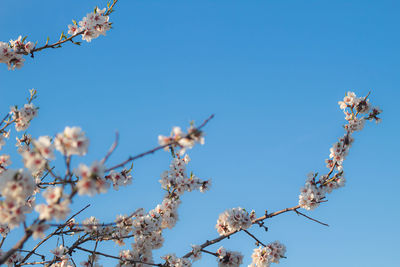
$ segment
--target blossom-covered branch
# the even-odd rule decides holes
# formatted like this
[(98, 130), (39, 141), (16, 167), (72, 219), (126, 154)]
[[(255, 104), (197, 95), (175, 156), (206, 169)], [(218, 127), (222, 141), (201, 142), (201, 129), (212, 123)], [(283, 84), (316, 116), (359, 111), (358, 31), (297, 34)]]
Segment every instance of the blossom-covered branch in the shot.
[[(363, 129), (364, 125), (367, 120), (373, 120), (378, 123), (382, 120), (378, 117), (381, 112), (379, 108), (371, 106), (368, 99), (369, 94), (364, 97), (358, 97), (352, 92), (348, 92), (342, 101), (337, 102), (344, 112), (347, 123), (344, 127), (346, 134), (331, 148), (329, 157), (326, 161), (329, 172), (325, 175), (320, 176), (319, 180), (315, 180), (319, 173), (310, 173), (307, 178), (305, 187), (301, 188), (301, 193), (299, 197), (299, 205), (281, 210), (270, 214), (266, 213), (257, 219), (253, 210), (250, 214), (242, 208), (236, 208), (230, 209), (221, 214), (216, 225), (220, 237), (207, 241), (197, 247), (199, 251), (212, 245), (220, 242), (241, 231), (248, 233), (246, 229), (250, 228), (253, 225), (264, 226), (264, 221), (281, 214), (291, 211), (306, 218), (326, 226), (328, 225), (298, 211), (301, 208), (308, 210), (314, 209), (324, 202), (326, 202), (326, 194), (332, 192), (333, 190), (344, 186), (345, 181), (343, 169), (343, 162), (353, 141), (352, 134)], [(257, 239), (258, 244), (262, 244), (262, 247), (256, 248), (252, 256), (253, 262), (248, 266), (267, 267), (272, 263), (278, 263), (280, 258), (284, 257), (285, 247), (276, 241), (266, 246)], [(225, 257), (218, 256), (219, 266), (239, 266), (238, 257)], [(183, 256), (183, 258), (188, 258), (193, 256), (198, 251), (192, 250)]]
[[(34, 139), (28, 134), (24, 133), (22, 137), (17, 139), (18, 150), (28, 171), (7, 169), (11, 163), (8, 155), (0, 155), (0, 191), (4, 200), (0, 200), (0, 231), (3, 236), (2, 245), (9, 231), (23, 223), (25, 227), (25, 234), (11, 249), (1, 254), (0, 263), (18, 266), (34, 264), (45, 264), (49, 266), (73, 266), (72, 254), (79, 250), (89, 253), (88, 260), (83, 262), (84, 266), (99, 266), (99, 256), (107, 257), (118, 260), (118, 266), (167, 266), (174, 267), (189, 266), (201, 257), (202, 251), (217, 258), (219, 266), (235, 267), (241, 265), (243, 258), (241, 253), (227, 250), (222, 246), (215, 252), (209, 252), (206, 248), (242, 231), (254, 239), (259, 247), (254, 250), (251, 266), (262, 267), (279, 262), (280, 258), (285, 258), (286, 247), (278, 241), (267, 244), (247, 230), (253, 225), (266, 228), (265, 220), (290, 211), (321, 224), (325, 224), (299, 211), (302, 207), (309, 211), (326, 201), (326, 194), (344, 185), (343, 162), (353, 141), (352, 134), (362, 129), (366, 120), (380, 121), (380, 109), (371, 107), (367, 98), (357, 98), (354, 93), (349, 92), (339, 104), (346, 116), (345, 134), (331, 149), (330, 158), (326, 160), (329, 172), (317, 179), (318, 174), (310, 173), (299, 197), (299, 205), (271, 213), (266, 213), (257, 219), (254, 211), (248, 212), (242, 208), (229, 209), (220, 215), (216, 227), (220, 236), (199, 245), (193, 245), (192, 250), (179, 259), (174, 253), (163, 256), (164, 263), (154, 263), (152, 251), (161, 247), (164, 241), (162, 235), (164, 229), (174, 227), (178, 219), (178, 209), (183, 194), (194, 190), (207, 191), (211, 184), (210, 180), (201, 180), (192, 173), (187, 174), (186, 167), (190, 160), (185, 150), (193, 147), (195, 143), (204, 143), (202, 128), (212, 119), (212, 115), (196, 128), (193, 123), (185, 134), (179, 127), (174, 127), (170, 136), (159, 136), (159, 146), (146, 152), (130, 157), (121, 163), (109, 168), (104, 166), (108, 158), (115, 150), (118, 144), (118, 133), (114, 143), (103, 159), (95, 162), (90, 166), (81, 164), (72, 171), (71, 157), (86, 155), (90, 141), (79, 127), (66, 127), (64, 131), (54, 137), (44, 136)], [(166, 193), (163, 202), (147, 213), (141, 207), (130, 215), (118, 215), (114, 223), (102, 223), (93, 216), (78, 224), (73, 218), (88, 207), (83, 208), (61, 224), (49, 223), (53, 220), (64, 220), (70, 212), (69, 206), (73, 198), (78, 195), (94, 195), (107, 192), (111, 183), (115, 190), (131, 183), (131, 168), (116, 172), (115, 169), (123, 167), (127, 164), (161, 149), (171, 150), (173, 158), (170, 169), (162, 174), (160, 182)], [(32, 120), (37, 114), (37, 109), (32, 102), (36, 97), (36, 91), (31, 89), (28, 103), (21, 108), (13, 107), (10, 113), (1, 122), (1, 147), (11, 132), (5, 129), (14, 124), (17, 131), (25, 131), (30, 125)], [(122, 250), (117, 257), (97, 250), (101, 242), (112, 241), (119, 245), (123, 245), (133, 237), (132, 250)], [(36, 252), (42, 244), (57, 236), (62, 237), (63, 244), (51, 251), (53, 258), (49, 259)], [(61, 152), (66, 168), (65, 175), (58, 175), (50, 164), (55, 158), (54, 150)], [(31, 236), (44, 239), (28, 250), (20, 250)], [(46, 203), (35, 204), (35, 194), (43, 190)], [(28, 226), (28, 216), (34, 210), (40, 215)], [(69, 247), (64, 244), (64, 237), (72, 238), (82, 233)], [(95, 250), (81, 247), (89, 242), (95, 242)], [(33, 256), (41, 256), (41, 261), (26, 262)], [(45, 232), (52, 226), (58, 227), (46, 236)], [(49, 174), (52, 180), (48, 182), (43, 181)]]
[(13, 70), (21, 68), (23, 65), (25, 60), (23, 56), (29, 55), (33, 58), (36, 52), (51, 48), (60, 48), (64, 43), (71, 42), (72, 44), (81, 45), (81, 42), (75, 40), (76, 37), (81, 36), (84, 41), (89, 42), (93, 39), (97, 38), (101, 35), (106, 35), (106, 32), (111, 29), (112, 24), (109, 20), (109, 15), (114, 11), (114, 7), (118, 0), (114, 0), (108, 3), (106, 8), (102, 9), (96, 7), (92, 13), (88, 13), (81, 21), (77, 22), (73, 19), (73, 24), (68, 25), (68, 36), (62, 32), (58, 41), (57, 41), (49, 45), (49, 39), (48, 37), (44, 45), (37, 47), (37, 44), (27, 40), (27, 36), (24, 37), (20, 36), (15, 40), (10, 40), (8, 43), (0, 41), (0, 63), (3, 63), (7, 65), (9, 70)]

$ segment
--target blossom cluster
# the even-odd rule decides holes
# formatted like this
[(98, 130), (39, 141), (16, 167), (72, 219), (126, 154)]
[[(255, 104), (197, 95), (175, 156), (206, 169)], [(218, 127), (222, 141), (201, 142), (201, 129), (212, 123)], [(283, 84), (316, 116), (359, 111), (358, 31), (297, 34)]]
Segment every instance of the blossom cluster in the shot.
[(7, 64), (9, 70), (20, 69), (26, 60), (22, 57), (25, 55), (32, 54), (46, 48), (56, 48), (61, 47), (61, 44), (67, 41), (70, 41), (75, 44), (81, 44), (72, 40), (75, 36), (82, 35), (82, 40), (89, 42), (93, 39), (97, 38), (101, 35), (106, 35), (106, 32), (111, 29), (112, 24), (109, 20), (109, 16), (107, 15), (113, 11), (111, 7), (100, 9), (96, 7), (93, 12), (87, 14), (81, 21), (77, 22), (73, 19), (73, 24), (68, 25), (68, 34), (72, 36), (68, 38), (62, 33), (59, 41), (51, 45), (48, 44), (48, 39), (44, 46), (37, 48), (33, 42), (26, 41), (26, 37), (19, 36), (16, 40), (10, 40), (8, 43), (0, 41), (0, 63), (4, 63)]
[[(36, 140), (32, 140), (31, 136), (25, 135), (21, 139), (17, 139), (18, 141), (18, 152), (22, 155), (23, 159), (24, 165), (31, 173), (35, 178), (39, 179), (43, 172), (47, 167), (48, 160), (54, 160), (54, 147), (49, 136), (41, 136)], [(33, 147), (30, 146), (32, 143)]]
[(194, 190), (198, 190), (202, 192), (208, 191), (211, 185), (211, 180), (204, 181), (196, 177), (192, 172), (189, 177), (186, 172), (186, 165), (190, 160), (187, 155), (182, 158), (178, 156), (174, 158), (170, 166), (170, 170), (166, 171), (162, 173), (160, 181), (162, 188), (169, 192), (170, 196), (180, 196), (186, 191), (190, 192)]
[(218, 267), (239, 267), (243, 262), (243, 255), (239, 252), (226, 250), (224, 247), (220, 247), (217, 251), (216, 253), (217, 255)]
[(186, 258), (180, 258), (175, 256), (177, 255), (173, 254), (169, 254), (167, 255), (162, 257), (162, 259), (164, 259), (168, 265), (170, 267), (191, 267), (192, 265), (191, 261), (190, 260)]
[(240, 207), (229, 209), (219, 215), (216, 226), (217, 231), (220, 235), (224, 235), (234, 231), (238, 231), (242, 229), (248, 229), (252, 224), (252, 220), (256, 219), (254, 210), (249, 214), (246, 210)]
[(194, 146), (196, 142), (204, 145), (204, 133), (198, 129), (191, 125), (185, 134), (180, 127), (174, 126), (169, 137), (167, 136), (159, 135), (158, 138), (159, 144), (162, 146), (166, 146), (164, 150), (169, 150), (169, 147), (176, 148), (180, 148), (180, 155), (185, 154), (186, 150), (190, 149)]
[(15, 128), (17, 131), (21, 131), (26, 130), (29, 126), (32, 119), (37, 116), (37, 108), (31, 103), (29, 104), (25, 104), (23, 108), (18, 109), (17, 107), (13, 107), (11, 108), (11, 112), (13, 116), (13, 120), (15, 120)]
[(284, 257), (286, 252), (286, 247), (278, 241), (269, 244), (265, 247), (261, 247), (254, 249), (252, 256), (252, 263), (248, 266), (251, 267), (269, 267), (271, 263), (279, 263), (280, 259)]
[(104, 174), (105, 170), (105, 166), (100, 162), (95, 161), (90, 167), (84, 164), (79, 165), (78, 169), (75, 170), (75, 175), (80, 178), (76, 185), (78, 189), (78, 195), (85, 195), (94, 196), (95, 194), (104, 193), (107, 191), (110, 185), (108, 181), (105, 179)]
[(57, 221), (64, 220), (70, 211), (69, 206), (70, 202), (68, 198), (61, 200), (64, 196), (62, 187), (49, 187), (44, 191), (43, 196), (46, 200), (47, 204), (42, 203), (37, 205), (35, 209), (39, 214), (39, 220), (48, 220), (56, 219)]
[[(134, 242), (131, 250), (124, 250), (120, 252), (119, 257), (121, 259), (118, 266), (133, 266), (140, 267), (153, 262), (153, 250), (161, 247), (164, 242), (162, 233), (165, 228), (172, 228), (176, 223), (178, 219), (178, 207), (181, 202), (180, 198), (184, 192), (189, 192), (195, 190), (203, 192), (210, 188), (210, 181), (204, 181), (196, 177), (192, 174), (188, 176), (186, 170), (186, 165), (189, 161), (188, 155), (182, 158), (178, 156), (171, 161), (170, 169), (162, 174), (160, 182), (163, 189), (167, 191), (162, 202), (149, 212), (145, 212), (144, 209), (139, 209), (129, 216), (123, 215), (117, 216), (114, 224), (102, 224), (93, 216), (83, 221), (81, 225), (84, 232), (99, 240), (113, 240), (119, 245), (125, 245), (124, 239), (127, 237), (134, 237)], [(103, 179), (104, 171), (104, 167), (100, 162), (96, 162), (90, 167), (81, 164), (75, 172), (80, 179), (77, 183), (78, 194), (87, 187), (79, 183), (89, 183), (90, 179), (102, 180), (113, 180), (115, 186), (126, 184), (129, 179), (123, 178), (130, 174), (125, 169), (116, 176), (117, 172), (112, 172)], [(189, 259), (177, 258), (173, 254), (165, 256), (165, 260), (172, 266), (190, 266), (191, 262)], [(196, 256), (191, 258), (194, 261), (200, 257), (200, 249), (194, 245), (192, 250), (196, 251)], [(98, 193), (99, 188), (94, 185), (90, 187), (89, 191), (84, 191), (85, 194), (89, 192)], [(74, 228), (80, 224), (71, 223), (71, 230), (79, 232), (79, 228)], [(115, 176), (119, 177), (117, 180)]]
[(90, 167), (84, 164), (80, 164), (78, 168), (74, 172), (77, 177), (80, 177), (80, 179), (76, 184), (79, 195), (85, 195), (94, 196), (95, 194), (106, 193), (112, 182), (114, 190), (118, 190), (119, 186), (125, 186), (131, 184), (132, 178), (129, 170), (123, 169), (121, 172), (111, 171), (109, 175), (105, 176), (105, 167), (102, 162), (94, 161)]
[(106, 35), (106, 32), (111, 29), (111, 24), (109, 21), (109, 16), (105, 15), (106, 8), (100, 9), (96, 7), (92, 13), (88, 13), (82, 20), (77, 23), (75, 20), (72, 25), (68, 25), (68, 34), (72, 35), (72, 36), (80, 34), (82, 35), (82, 40), (89, 42), (93, 39), (97, 38), (101, 35)]
[[(187, 176), (186, 165), (189, 161), (187, 156), (182, 158), (178, 156), (171, 161), (170, 169), (162, 174), (160, 182), (162, 186), (167, 192), (161, 204), (157, 205), (154, 209), (146, 213), (142, 210), (138, 210), (135, 214), (135, 218), (133, 221), (133, 233), (135, 242), (132, 246), (132, 250), (120, 252), (120, 257), (129, 260), (133, 260), (145, 262), (152, 262), (152, 250), (156, 249), (161, 247), (164, 241), (162, 234), (163, 229), (174, 227), (178, 219), (178, 208), (181, 202), (180, 198), (185, 191), (189, 192), (193, 190), (199, 190), (203, 192), (209, 188), (210, 181), (204, 181), (198, 178), (193, 175)], [(164, 257), (167, 262), (172, 266), (176, 267), (183, 266), (191, 266), (189, 260), (179, 258), (171, 254)], [(126, 261), (122, 261), (119, 266), (143, 266), (138, 263), (134, 265)]]
[(1, 42), (0, 40), (0, 63), (4, 63), (7, 64), (9, 70), (14, 70), (15, 68), (20, 69), (23, 65), (25, 60), (23, 57), (24, 54), (29, 54), (36, 45), (31, 42), (25, 42), (26, 38), (22, 38), (20, 35), (17, 40), (10, 40), (9, 43)]
[(88, 148), (89, 143), (89, 139), (86, 137), (84, 132), (78, 127), (66, 127), (62, 133), (57, 134), (54, 142), (55, 144), (55, 148), (59, 151), (64, 155), (68, 156), (75, 155), (79, 155), (81, 156), (86, 155)]
[(316, 209), (325, 197), (325, 193), (331, 193), (333, 189), (336, 189), (344, 186), (346, 181), (343, 172), (343, 163), (354, 140), (352, 135), (355, 131), (359, 131), (363, 129), (366, 120), (374, 120), (379, 123), (381, 119), (377, 116), (382, 112), (378, 107), (372, 107), (367, 97), (358, 97), (352, 92), (347, 92), (343, 100), (338, 102), (340, 108), (344, 112), (347, 123), (344, 127), (346, 131), (345, 135), (338, 140), (330, 149), (330, 153), (329, 158), (325, 160), (327, 168), (330, 170), (328, 175), (321, 175), (318, 181), (316, 181), (317, 174), (313, 173), (309, 174), (304, 187), (301, 188), (301, 192), (299, 196), (299, 206), (308, 210)]
[[(76, 246), (79, 242), (96, 241), (96, 251), (98, 242), (110, 240), (123, 247), (129, 238), (133, 238), (130, 249), (120, 250), (119, 257), (109, 256), (118, 260), (118, 267), (143, 267), (151, 265), (174, 267), (188, 267), (201, 258), (203, 252), (216, 256), (219, 267), (239, 267), (243, 262), (243, 256), (240, 252), (230, 251), (221, 246), (215, 253), (205, 250), (208, 245), (229, 237), (236, 232), (247, 229), (258, 222), (254, 211), (248, 212), (240, 207), (229, 209), (220, 214), (216, 224), (216, 228), (221, 237), (200, 245), (192, 245), (192, 251), (180, 258), (173, 254), (163, 256), (164, 264), (156, 264), (153, 258), (153, 251), (162, 247), (164, 243), (163, 230), (174, 228), (179, 218), (178, 211), (184, 193), (196, 190), (204, 192), (210, 189), (211, 181), (201, 179), (186, 170), (191, 158), (183, 153), (197, 142), (204, 143), (203, 133), (192, 125), (186, 134), (178, 127), (174, 127), (170, 137), (159, 136), (159, 144), (171, 150), (173, 158), (167, 171), (162, 173), (159, 181), (165, 192), (162, 202), (147, 212), (142, 208), (129, 215), (118, 215), (113, 223), (102, 223), (92, 216), (78, 224), (73, 218), (61, 224), (54, 225), (49, 223), (53, 219), (57, 221), (64, 220), (70, 212), (70, 204), (75, 195), (94, 195), (104, 193), (113, 185), (114, 189), (130, 184), (132, 180), (131, 169), (115, 170), (131, 160), (107, 169), (105, 163), (109, 154), (101, 161), (96, 161), (89, 165), (79, 163), (75, 169), (71, 165), (71, 157), (75, 155), (87, 155), (89, 140), (79, 127), (68, 127), (54, 137), (42, 136), (36, 139), (25, 133), (17, 139), (17, 146), (26, 170), (7, 169), (11, 163), (9, 155), (0, 155), (0, 234), (5, 238), (9, 232), (23, 222), (26, 233), (32, 234), (33, 238), (45, 238), (45, 231), (54, 226), (59, 227), (55, 234), (62, 237), (63, 243), (51, 251), (53, 258), (47, 266), (56, 267), (71, 267), (76, 265), (70, 256), (75, 249), (89, 251), (85, 248)], [(336, 142), (330, 150), (329, 158), (326, 162), (330, 171), (325, 176), (310, 172), (299, 196), (300, 207), (310, 210), (315, 208), (323, 201), (327, 194), (338, 188), (343, 187), (346, 181), (343, 170), (343, 162), (353, 141), (352, 134), (356, 131), (361, 130), (366, 120), (380, 121), (380, 109), (372, 107), (367, 98), (357, 98), (354, 93), (349, 92), (339, 104), (345, 113), (347, 122), (345, 135)], [(20, 109), (12, 108), (11, 112), (0, 124), (6, 123), (0, 131), (0, 150), (10, 134), (4, 130), (14, 122), (17, 131), (26, 130), (37, 113), (37, 108), (30, 102)], [(244, 231), (264, 246), (254, 249), (249, 267), (267, 267), (285, 257), (286, 247), (278, 241), (271, 243), (266, 246), (249, 232)], [(63, 154), (66, 165), (66, 176), (61, 176), (51, 168), (50, 161), (55, 159), (54, 150)], [(28, 264), (18, 252), (12, 251), (11, 257), (2, 259), (3, 253), (0, 249), (0, 260), (9, 266)], [(93, 251), (81, 265), (100, 267), (99, 258)], [(64, 235), (79, 236), (75, 244), (69, 248), (64, 245)], [(27, 225), (26, 214), (34, 210), (40, 214), (31, 225)], [(35, 194), (41, 191), (46, 203), (35, 205)], [(49, 182), (44, 179), (48, 173), (54, 180)], [(104, 12), (97, 9), (94, 13), (101, 17)], [(83, 20), (95, 19), (91, 17)], [(163, 148), (158, 146), (155, 150)]]
[(8, 169), (0, 172), (0, 190), (1, 194), (4, 198), (4, 200), (0, 200), (0, 223), (5, 224), (12, 229), (17, 226), (23, 221), (25, 220), (25, 214), (30, 212), (32, 207), (34, 204), (34, 199), (27, 200), (34, 192), (35, 186), (36, 186), (32, 176), (26, 171), (22, 169), (16, 170)]

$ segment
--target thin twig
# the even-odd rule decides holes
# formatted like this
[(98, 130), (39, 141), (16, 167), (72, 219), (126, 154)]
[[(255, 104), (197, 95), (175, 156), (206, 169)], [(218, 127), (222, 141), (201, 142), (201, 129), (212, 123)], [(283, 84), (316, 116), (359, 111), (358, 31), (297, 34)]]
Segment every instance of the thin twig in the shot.
[(201, 249), (202, 252), (212, 255), (216, 257), (218, 257), (220, 256), (216, 253), (203, 249)]
[(246, 233), (256, 241), (256, 245), (258, 246), (260, 244), (265, 247), (267, 246), (255, 237), (255, 236), (245, 229), (242, 230)]
[(119, 139), (119, 134), (117, 130), (115, 134), (115, 139), (114, 143), (113, 143), (105, 157), (101, 160), (101, 163), (104, 164), (114, 151), (117, 148)]
[(309, 219), (322, 225), (329, 227), (329, 225), (327, 224), (312, 218), (300, 212), (296, 209), (294, 211), (297, 215), (301, 215), (308, 219)]
[(90, 207), (90, 204), (89, 204), (83, 208), (76, 213), (71, 216), (64, 224), (60, 225), (57, 229), (47, 236), (36, 245), (24, 258), (21, 262), (22, 263), (24, 263), (36, 250), (40, 246), (53, 236), (55, 235), (68, 224), (70, 220), (82, 212), (89, 207)]

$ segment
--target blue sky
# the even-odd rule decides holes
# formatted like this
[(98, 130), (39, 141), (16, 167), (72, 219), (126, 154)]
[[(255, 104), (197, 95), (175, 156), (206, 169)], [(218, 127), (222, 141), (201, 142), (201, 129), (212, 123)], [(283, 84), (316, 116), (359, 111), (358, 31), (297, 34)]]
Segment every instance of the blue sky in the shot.
[[(362, 96), (372, 90), (371, 101), (383, 109), (383, 122), (378, 125), (371, 123), (362, 131), (355, 134), (355, 142), (344, 165), (347, 181), (347, 186), (331, 194), (328, 202), (316, 210), (307, 214), (328, 223), (331, 227), (324, 227), (291, 213), (279, 216), (267, 222), (269, 232), (251, 230), (264, 242), (279, 240), (287, 246), (287, 259), (283, 259), (279, 266), (291, 267), (376, 266), (398, 266), (399, 208), (398, 138), (400, 113), (398, 109), (400, 79), (399, 18), (400, 3), (396, 1), (260, 1), (181, 1), (128, 1), (120, 0), (111, 18), (115, 28), (106, 35), (79, 47), (70, 45), (36, 54), (34, 59), (28, 58), (23, 69), (12, 72), (0, 65), (0, 108), (4, 115), (12, 104), (23, 104), (28, 89), (35, 88), (39, 91), (38, 105), (40, 110), (30, 129), (32, 136), (54, 135), (66, 126), (81, 126), (92, 142), (87, 157), (74, 159), (74, 164), (91, 162), (102, 157), (113, 141), (115, 130), (120, 132), (120, 146), (109, 162), (117, 163), (132, 155), (145, 151), (157, 145), (157, 134), (168, 134), (172, 126), (178, 125), (185, 128), (192, 119), (199, 123), (213, 112), (216, 116), (206, 128), (206, 144), (189, 151), (192, 161), (188, 167), (201, 178), (214, 180), (212, 190), (205, 194), (189, 193), (184, 196), (180, 211), (180, 220), (175, 229), (165, 231), (165, 247), (155, 253), (155, 259), (167, 253), (185, 254), (191, 244), (199, 244), (218, 235), (214, 227), (219, 214), (228, 208), (240, 206), (263, 214), (265, 209), (272, 211), (296, 205), (300, 189), (309, 171), (325, 172), (324, 161), (332, 144), (343, 134), (344, 116), (336, 104), (349, 89)], [(79, 20), (97, 5), (104, 6), (105, 1), (22, 1), (0, 0), (0, 41), (7, 41), (20, 35), (29, 35), (28, 40), (44, 42), (47, 36), (54, 41), (73, 19)], [(93, 198), (82, 198), (72, 205), (78, 209), (92, 202), (92, 206), (80, 219), (95, 215), (106, 221), (113, 220), (117, 214), (129, 213), (139, 207), (153, 208), (161, 201), (163, 194), (158, 182), (161, 172), (169, 167), (170, 153), (159, 152), (137, 162), (133, 173), (134, 181), (130, 187)], [(247, 235), (240, 234), (221, 244), (227, 248), (241, 251), (245, 256), (246, 267), (255, 244)], [(205, 255), (195, 266), (217, 266), (212, 256)], [(104, 246), (103, 251), (117, 254), (118, 248), (112, 244)], [(20, 156), (13, 154), (15, 166), (21, 166)], [(104, 260), (106, 267), (114, 263)], [(215, 251), (220, 245), (209, 248)]]

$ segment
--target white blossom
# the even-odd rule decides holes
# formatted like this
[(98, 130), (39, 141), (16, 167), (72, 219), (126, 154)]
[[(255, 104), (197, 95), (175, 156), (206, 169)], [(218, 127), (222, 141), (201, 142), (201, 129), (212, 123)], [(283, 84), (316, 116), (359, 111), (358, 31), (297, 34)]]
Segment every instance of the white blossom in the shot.
[(101, 162), (94, 161), (90, 167), (84, 164), (80, 164), (78, 168), (74, 171), (76, 175), (81, 178), (76, 184), (78, 191), (78, 195), (86, 195), (93, 196), (97, 193), (106, 193), (110, 185), (106, 178), (104, 177), (105, 167)]
[(180, 258), (175, 256), (177, 255), (174, 254), (169, 254), (162, 257), (162, 259), (163, 259), (167, 262), (169, 267), (191, 267), (192, 265), (189, 259), (185, 258)]
[(29, 104), (25, 104), (23, 108), (17, 109), (17, 107), (12, 107), (11, 110), (13, 118), (14, 121), (15, 119), (15, 128), (17, 131), (21, 131), (26, 130), (29, 126), (32, 119), (37, 116), (37, 108), (31, 103)]
[(217, 230), (220, 235), (224, 235), (230, 232), (248, 228), (252, 225), (252, 221), (249, 213), (244, 209), (240, 207), (236, 208), (234, 208), (226, 210), (225, 212), (221, 213), (218, 219), (216, 226)]
[(243, 255), (239, 252), (233, 251), (229, 251), (225, 249), (225, 248), (221, 246), (217, 251), (216, 253), (218, 256), (217, 260), (218, 262), (218, 267), (239, 267), (243, 262)]
[(285, 256), (286, 251), (286, 247), (278, 241), (269, 244), (265, 247), (261, 247), (254, 249), (252, 256), (252, 263), (248, 266), (251, 267), (269, 267), (271, 263), (279, 263), (280, 259)]
[(111, 24), (109, 21), (109, 16), (104, 15), (106, 9), (102, 9), (96, 8), (94, 12), (87, 14), (82, 20), (77, 23), (75, 21), (73, 25), (68, 25), (68, 34), (73, 35), (80, 33), (82, 33), (82, 40), (89, 42), (93, 39), (97, 38), (101, 35), (106, 35), (106, 32), (111, 29)]
[(113, 170), (110, 171), (109, 175), (105, 176), (105, 178), (111, 180), (113, 184), (113, 188), (116, 190), (120, 189), (119, 188), (119, 186), (126, 186), (132, 183), (132, 176), (128, 170), (125, 169), (120, 172), (117, 172)]
[(37, 139), (38, 140), (33, 140), (33, 143), (35, 147), (40, 153), (44, 158), (50, 160), (50, 159), (54, 159), (54, 144), (51, 143), (51, 138), (48, 136), (42, 136)]
[(88, 149), (89, 141), (86, 137), (84, 132), (82, 132), (81, 128), (77, 127), (66, 127), (63, 133), (59, 133), (56, 137), (54, 142), (55, 148), (59, 151), (64, 155), (68, 156), (75, 155), (86, 155)]

